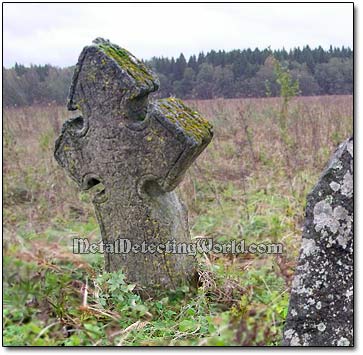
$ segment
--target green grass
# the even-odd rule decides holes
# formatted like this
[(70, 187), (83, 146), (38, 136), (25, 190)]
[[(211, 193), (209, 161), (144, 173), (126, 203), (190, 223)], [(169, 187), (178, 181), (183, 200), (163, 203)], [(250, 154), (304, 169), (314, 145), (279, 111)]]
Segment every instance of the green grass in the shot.
[[(58, 220), (50, 227), (39, 233), (24, 226), (18, 228), (18, 238), (22, 240), (22, 246), (13, 246), (6, 253), (4, 268), (6, 272), (4, 290), (4, 344), (9, 345), (225, 345), (278, 345), (280, 340), (283, 322), (286, 315), (288, 300), (286, 279), (280, 271), (275, 257), (251, 256), (247, 259), (238, 258), (232, 262), (224, 256), (208, 255), (206, 263), (204, 256), (199, 256), (201, 279), (201, 285), (196, 294), (185, 289), (162, 293), (152, 299), (143, 300), (133, 292), (135, 285), (127, 285), (122, 274), (112, 274), (102, 273), (103, 256), (88, 254), (78, 258), (70, 253), (70, 237), (87, 237), (93, 240), (100, 240), (99, 231), (95, 218), (91, 216), (84, 222)], [(277, 241), (279, 236), (294, 231), (293, 210), (289, 215), (285, 212), (291, 207), (287, 196), (268, 194), (261, 190), (251, 191), (246, 197), (248, 201), (248, 215), (239, 198), (244, 193), (228, 183), (219, 187), (220, 205), (214, 200), (207, 199), (199, 208), (205, 211), (196, 217), (192, 226), (192, 234), (213, 237), (220, 242), (244, 238), (248, 243)], [(87, 306), (91, 309), (82, 307), (86, 281), (88, 286)], [(199, 186), (201, 193), (210, 189), (200, 181)], [(55, 242), (58, 249), (53, 250)]]
[[(157, 300), (143, 301), (132, 292), (134, 285), (123, 284), (120, 273), (102, 276), (92, 279), (86, 272), (73, 271), (71, 267), (66, 265), (56, 267), (42, 268), (41, 275), (36, 275), (37, 266), (30, 263), (17, 264), (17, 271), (22, 270), (26, 275), (31, 276), (30, 283), (20, 279), (8, 286), (4, 295), (5, 308), (4, 313), (4, 345), (116, 345), (121, 343), (125, 345), (178, 345), (182, 344), (195, 345), (237, 345), (235, 334), (229, 325), (238, 324), (253, 307), (257, 308), (256, 313), (263, 314), (267, 322), (278, 322), (273, 331), (271, 342), (278, 341), (278, 329), (285, 314), (287, 299), (283, 297), (275, 290), (283, 281), (274, 279), (267, 271), (262, 271), (257, 274), (251, 275), (254, 287), (260, 283), (259, 293), (254, 294), (236, 295), (231, 309), (225, 310), (225, 304), (218, 300), (213, 293), (200, 288), (197, 294), (189, 294), (187, 289), (161, 294)], [(81, 308), (82, 296), (79, 290), (82, 284), (79, 280), (88, 279), (101, 288), (96, 298), (95, 290), (89, 289), (88, 308)], [(265, 285), (270, 284), (271, 293), (264, 294)]]
[[(243, 264), (228, 264), (221, 258), (208, 265), (200, 258), (201, 285), (195, 293), (186, 288), (159, 293), (152, 299), (142, 300), (138, 294), (134, 292), (135, 285), (128, 285), (122, 273), (102, 273), (103, 259), (102, 255), (86, 255), (81, 257), (70, 254), (68, 236), (88, 236), (93, 234), (97, 226), (93, 218), (85, 223), (71, 223), (59, 229), (48, 229), (41, 233), (20, 231), (18, 237), (22, 239), (22, 245), (10, 245), (6, 250), (4, 260), (4, 345), (172, 345), (238, 345), (233, 324), (237, 330), (243, 318), (253, 325), (254, 317), (245, 318), (254, 310), (259, 320), (262, 315), (265, 321), (274, 324), (266, 340), (271, 344), (279, 341), (282, 323), (287, 304), (284, 279), (273, 272), (273, 260), (267, 261), (263, 267), (242, 272)], [(262, 341), (258, 337), (253, 341)], [(96, 232), (95, 239), (99, 238)]]

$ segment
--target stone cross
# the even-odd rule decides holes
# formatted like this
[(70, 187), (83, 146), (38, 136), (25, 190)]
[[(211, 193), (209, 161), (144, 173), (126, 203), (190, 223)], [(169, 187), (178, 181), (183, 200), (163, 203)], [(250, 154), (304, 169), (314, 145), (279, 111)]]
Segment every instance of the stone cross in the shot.
[(285, 324), (283, 345), (298, 346), (353, 346), (353, 139), (350, 138), (339, 146), (315, 187), (308, 197), (306, 212), (306, 220), (299, 259), (293, 282), (287, 319)]
[(187, 254), (187, 248), (177, 249), (182, 242), (187, 247), (191, 242), (185, 208), (173, 190), (181, 181), (185, 172), (212, 139), (212, 125), (197, 112), (184, 105), (183, 101), (173, 98), (150, 101), (148, 95), (158, 89), (159, 84), (156, 75), (147, 67), (126, 50), (104, 39), (96, 39), (92, 45), (84, 48), (76, 66), (69, 94), (68, 109), (81, 114), (65, 122), (55, 147), (55, 158), (84, 191), (102, 182), (104, 188), (93, 200), (104, 246), (115, 245), (121, 240), (120, 249), (110, 249), (105, 254), (105, 271), (124, 270), (128, 281), (149, 288), (173, 288), (187, 284), (195, 277), (196, 267), (195, 256)]

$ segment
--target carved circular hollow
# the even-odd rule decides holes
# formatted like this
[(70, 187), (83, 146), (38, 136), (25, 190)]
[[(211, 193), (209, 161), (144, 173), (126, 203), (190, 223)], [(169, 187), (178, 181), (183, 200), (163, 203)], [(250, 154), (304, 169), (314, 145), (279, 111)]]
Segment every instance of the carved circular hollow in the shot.
[(89, 128), (89, 124), (88, 119), (84, 118), (83, 116), (79, 115), (79, 116), (69, 119), (68, 123), (69, 127), (69, 132), (74, 136), (80, 138), (78, 137), (83, 137), (87, 132)]
[(152, 196), (157, 196), (163, 194), (164, 192), (160, 186), (159, 181), (158, 183), (159, 178), (151, 174), (149, 174), (141, 177), (138, 181), (136, 186), (138, 194), (142, 199), (149, 198)]
[[(89, 190), (95, 186), (99, 184), (103, 184), (99, 176), (93, 173), (89, 173), (84, 176), (82, 180), (82, 189), (85, 190)], [(95, 203), (103, 203), (107, 201), (108, 200), (108, 196), (106, 192), (106, 191), (105, 187), (103, 190), (95, 194), (93, 201)]]
[(141, 131), (146, 129), (149, 123), (148, 119), (146, 117), (145, 120), (142, 121), (132, 122), (125, 124), (125, 127), (133, 131)]
[(149, 126), (150, 122), (150, 120), (148, 112), (146, 112), (146, 115), (144, 120), (140, 121), (132, 121), (125, 124), (125, 127), (133, 131), (140, 131), (144, 130)]

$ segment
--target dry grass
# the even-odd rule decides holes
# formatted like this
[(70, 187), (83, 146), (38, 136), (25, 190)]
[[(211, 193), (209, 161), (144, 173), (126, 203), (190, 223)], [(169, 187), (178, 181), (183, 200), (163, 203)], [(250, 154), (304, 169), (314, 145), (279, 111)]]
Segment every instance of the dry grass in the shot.
[[(215, 135), (212, 143), (201, 156), (189, 175), (188, 181), (183, 184), (183, 188), (187, 191), (193, 188), (190, 180), (197, 177), (217, 183), (227, 181), (237, 185), (246, 183), (268, 189), (272, 182), (275, 189), (286, 189), (284, 178), (277, 181), (273, 178), (278, 170), (286, 168), (286, 149), (291, 161), (288, 173), (293, 179), (295, 174), (304, 171), (317, 173), (322, 169), (329, 155), (340, 142), (352, 133), (352, 96), (327, 96), (319, 97), (298, 98), (291, 103), (289, 129), (293, 144), (288, 150), (281, 141), (277, 123), (280, 102), (278, 98), (264, 99), (244, 99), (192, 101), (188, 103), (204, 114), (214, 125)], [(62, 215), (65, 219), (72, 212), (72, 208), (85, 208), (86, 204), (80, 204), (76, 187), (54, 161), (52, 152), (55, 140), (67, 115), (65, 108), (56, 106), (6, 109), (4, 112), (4, 168), (5, 205), (12, 204), (17, 197), (29, 200), (30, 204), (26, 204), (28, 222), (34, 227), (43, 225), (44, 221)]]
[(227, 183), (232, 184), (234, 189), (242, 191), (241, 195), (230, 197), (238, 200), (245, 214), (249, 213), (246, 198), (251, 191), (263, 190), (265, 194), (278, 193), (289, 198), (292, 205), (300, 203), (300, 215), (296, 217), (296, 223), (300, 224), (302, 220), (305, 196), (321, 172), (331, 154), (340, 142), (352, 134), (353, 125), (352, 96), (324, 96), (320, 97), (303, 97), (294, 99), (290, 104), (288, 122), (291, 144), (287, 147), (279, 135), (278, 118), (281, 102), (279, 98), (257, 99), (242, 99), (199, 101), (192, 101), (188, 103), (201, 112), (214, 124), (215, 134), (212, 142), (189, 172), (182, 185), (182, 189), (192, 212), (200, 213), (193, 203), (196, 199), (195, 180), (208, 182), (211, 198), (220, 200), (220, 192)]

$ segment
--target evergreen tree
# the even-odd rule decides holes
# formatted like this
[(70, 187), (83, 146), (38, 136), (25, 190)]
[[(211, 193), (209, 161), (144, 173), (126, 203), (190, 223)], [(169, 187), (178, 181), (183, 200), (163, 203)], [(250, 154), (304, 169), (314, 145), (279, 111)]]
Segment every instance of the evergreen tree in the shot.
[(187, 62), (182, 52), (177, 60), (176, 59), (174, 70), (174, 79), (176, 80), (180, 80), (183, 78), (184, 72), (187, 66)]

